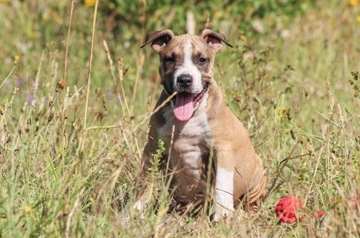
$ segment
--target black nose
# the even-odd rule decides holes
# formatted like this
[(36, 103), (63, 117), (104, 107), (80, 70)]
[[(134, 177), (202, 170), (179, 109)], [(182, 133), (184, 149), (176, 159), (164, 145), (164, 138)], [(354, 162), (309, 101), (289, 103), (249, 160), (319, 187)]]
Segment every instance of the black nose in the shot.
[(192, 84), (193, 80), (192, 76), (188, 74), (184, 74), (177, 77), (177, 82), (178, 86), (182, 88), (186, 88), (190, 86)]

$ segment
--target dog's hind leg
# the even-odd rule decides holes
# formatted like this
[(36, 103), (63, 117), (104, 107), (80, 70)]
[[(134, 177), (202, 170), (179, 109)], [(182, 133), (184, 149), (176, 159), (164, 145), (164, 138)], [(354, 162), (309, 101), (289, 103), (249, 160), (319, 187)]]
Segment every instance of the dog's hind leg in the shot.
[(266, 171), (262, 169), (258, 174), (258, 178), (256, 182), (254, 187), (250, 189), (250, 190), (245, 196), (244, 202), (245, 208), (246, 211), (252, 214), (257, 212), (259, 207), (260, 203), (265, 196), (266, 194)]

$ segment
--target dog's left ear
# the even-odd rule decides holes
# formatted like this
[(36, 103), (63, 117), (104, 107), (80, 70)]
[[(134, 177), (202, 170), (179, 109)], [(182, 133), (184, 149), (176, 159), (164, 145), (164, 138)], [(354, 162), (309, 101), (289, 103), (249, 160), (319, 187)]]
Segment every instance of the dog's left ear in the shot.
[(216, 52), (220, 50), (222, 47), (222, 42), (223, 42), (230, 47), (234, 47), (229, 43), (227, 42), (224, 35), (223, 34), (214, 32), (208, 29), (204, 29), (202, 32), (201, 36), (205, 41), (205, 42), (213, 48), (214, 48)]

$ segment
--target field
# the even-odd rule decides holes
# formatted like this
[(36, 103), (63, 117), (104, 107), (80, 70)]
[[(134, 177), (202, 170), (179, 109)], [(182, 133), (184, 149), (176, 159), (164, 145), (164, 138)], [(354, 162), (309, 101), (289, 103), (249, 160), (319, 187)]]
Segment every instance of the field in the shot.
[[(280, 1), (219, 1), (191, 1), (180, 4), (170, 4), (178, 1), (124, 1), (120, 0), (100, 1), (38, 1), (0, 0), (0, 162), (0, 237), (360, 237), (360, 43), (360, 0)], [(207, 27), (225, 34), (234, 47), (225, 47), (216, 55), (215, 78), (222, 89), (229, 106), (247, 128), (257, 152), (262, 158), (268, 174), (268, 194), (258, 213), (250, 215), (238, 209), (234, 219), (216, 224), (211, 223), (208, 216), (188, 217), (167, 213), (169, 195), (159, 173), (153, 168), (149, 181), (144, 181), (153, 194), (149, 205), (141, 214), (131, 209), (137, 189), (134, 184), (139, 168), (143, 146), (146, 141), (148, 120), (161, 90), (158, 72), (158, 56), (149, 48), (140, 49), (147, 31), (169, 28), (176, 34), (184, 33), (191, 14), (195, 17), (196, 33)], [(286, 195), (296, 196), (306, 204), (299, 211), (300, 220), (293, 224), (279, 223), (274, 211), (277, 202)], [(325, 215), (319, 219), (313, 215), (318, 211), (324, 211)]]

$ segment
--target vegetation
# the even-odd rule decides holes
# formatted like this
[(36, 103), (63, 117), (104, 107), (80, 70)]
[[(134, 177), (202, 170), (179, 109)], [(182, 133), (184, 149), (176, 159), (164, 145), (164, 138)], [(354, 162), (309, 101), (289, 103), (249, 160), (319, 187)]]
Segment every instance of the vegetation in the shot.
[[(184, 3), (177, 1), (99, 1), (98, 7), (95, 0), (75, 1), (40, 1), (0, 0), (0, 35), (2, 45), (0, 57), (0, 237), (248, 237), (360, 237), (360, 125), (359, 72), (360, 4), (359, 0), (335, 1), (250, 0), (246, 1), (191, 1)], [(236, 217), (230, 221), (213, 225), (205, 215), (193, 218), (167, 213), (169, 199), (165, 184), (155, 169), (146, 184), (154, 193), (150, 204), (141, 215), (130, 208), (137, 190), (134, 185), (146, 137), (148, 120), (160, 92), (157, 57), (150, 49), (139, 49), (147, 31), (168, 28), (179, 34), (186, 31), (186, 15), (190, 12), (196, 17), (196, 33), (207, 27), (225, 34), (234, 47), (222, 50), (217, 56), (216, 77), (233, 112), (241, 119), (251, 135), (253, 142), (267, 169), (269, 193), (258, 213), (251, 216), (238, 209)], [(293, 195), (302, 199), (307, 206), (301, 210), (302, 219), (295, 224), (278, 223), (274, 210), (278, 200), (287, 195)], [(314, 218), (312, 214), (322, 209), (326, 213), (322, 218)], [(159, 143), (159, 155), (164, 151)]]

